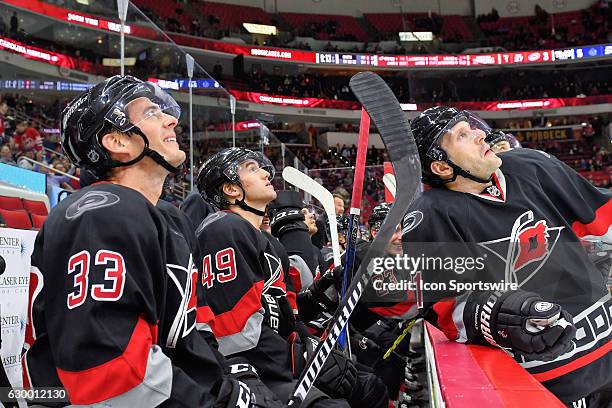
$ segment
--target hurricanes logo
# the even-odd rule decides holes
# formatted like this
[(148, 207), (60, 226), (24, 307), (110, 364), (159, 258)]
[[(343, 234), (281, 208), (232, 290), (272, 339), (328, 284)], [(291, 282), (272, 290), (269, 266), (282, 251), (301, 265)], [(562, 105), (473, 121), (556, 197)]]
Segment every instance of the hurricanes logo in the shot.
[(548, 228), (545, 220), (537, 222), (535, 226), (524, 229), (518, 236), (518, 254), (513, 266), (515, 270), (519, 270), (528, 263), (541, 260), (548, 255)]
[(65, 217), (69, 220), (77, 218), (85, 212), (114, 205), (120, 202), (120, 198), (116, 195), (112, 193), (104, 191), (94, 191), (96, 190), (88, 192), (73, 203), (66, 209)]
[(505, 262), (505, 281), (515, 283), (521, 286), (534, 276), (543, 266), (553, 251), (564, 227), (549, 227), (545, 220), (534, 221), (534, 212), (530, 210), (520, 215), (513, 224), (511, 236), (491, 241), (479, 243), (480, 246), (486, 249)]

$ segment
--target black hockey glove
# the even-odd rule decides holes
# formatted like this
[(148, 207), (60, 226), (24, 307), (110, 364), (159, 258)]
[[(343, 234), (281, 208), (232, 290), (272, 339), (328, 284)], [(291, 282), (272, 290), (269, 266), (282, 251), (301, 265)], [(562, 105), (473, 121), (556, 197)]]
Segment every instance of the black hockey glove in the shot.
[(255, 369), (243, 358), (238, 357), (227, 360), (228, 365), (213, 408), (262, 408), (266, 407), (271, 408), (280, 408), (285, 406), (261, 381)]
[(301, 213), (301, 209), (287, 208), (278, 210), (270, 220), (271, 234), (278, 238), (288, 231), (297, 230), (308, 231), (308, 227), (305, 223), (305, 216)]
[[(333, 349), (323, 366), (314, 384), (319, 389), (335, 399), (349, 398), (353, 390), (357, 376), (357, 371), (355, 366), (351, 360), (344, 356), (342, 352)], [(314, 353), (319, 343), (319, 339), (311, 335), (302, 339), (296, 332), (292, 340), (292, 351), (293, 373), (295, 378), (298, 378), (306, 366), (308, 361), (314, 357)]]
[(573, 317), (558, 304), (546, 302), (536, 293), (517, 290), (505, 292), (481, 292), (472, 294), (468, 300), (464, 313), (468, 338), (480, 338), (495, 346), (506, 348), (531, 360), (550, 361), (570, 350), (573, 346), (572, 340), (576, 332), (576, 328), (572, 323)]
[(305, 218), (301, 211), (305, 205), (301, 199), (298, 192), (292, 191), (278, 191), (276, 199), (268, 205), (268, 214), (270, 218), (270, 224), (272, 235), (278, 238), (284, 233), (291, 230), (298, 230), (309, 231), (305, 223)]
[(341, 265), (334, 268), (326, 270), (318, 279), (314, 281), (308, 289), (310, 291), (310, 295), (315, 299), (322, 299), (326, 290), (333, 285), (338, 291), (342, 285), (343, 273), (344, 267)]

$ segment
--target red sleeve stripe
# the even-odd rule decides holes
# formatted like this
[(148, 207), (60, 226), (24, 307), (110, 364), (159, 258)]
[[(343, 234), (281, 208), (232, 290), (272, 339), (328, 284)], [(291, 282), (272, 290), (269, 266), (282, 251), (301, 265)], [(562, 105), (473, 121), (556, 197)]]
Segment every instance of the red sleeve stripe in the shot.
[(413, 301), (405, 301), (407, 302), (402, 302), (386, 307), (375, 307), (369, 308), (369, 310), (381, 316), (400, 317), (407, 313), (412, 307), (417, 304)]
[(202, 306), (197, 308), (196, 319), (196, 323), (199, 324), (207, 324), (210, 326), (212, 325), (215, 318), (214, 314), (209, 306)]
[(101, 365), (80, 371), (69, 371), (57, 368), (58, 375), (62, 383), (66, 388), (72, 404), (81, 405), (91, 404), (109, 399), (122, 394), (141, 384), (145, 375), (150, 351), (156, 332), (156, 326), (150, 324), (140, 317), (136, 324), (126, 348), (121, 355)]
[(542, 382), (551, 380), (581, 368), (606, 355), (612, 350), (612, 341), (607, 341), (609, 342), (597, 349), (560, 367), (541, 373), (532, 374), (536, 379)]
[(238, 333), (242, 331), (250, 317), (261, 309), (261, 299), (264, 282), (260, 280), (252, 286), (229, 311), (215, 315), (214, 320), (211, 325), (212, 330), (216, 337), (223, 337)]
[(447, 338), (454, 341), (458, 338), (458, 330), (454, 322), (453, 317), (453, 311), (456, 304), (454, 299), (446, 299), (438, 302), (434, 304), (433, 308), (436, 313), (437, 317), (437, 325), (440, 330), (447, 336)]
[(593, 236), (604, 236), (609, 233), (610, 226), (612, 225), (612, 200), (608, 200), (608, 202), (596, 210), (594, 220), (588, 224), (584, 224), (577, 221), (572, 224), (572, 229), (576, 235), (580, 238), (590, 235)]
[(296, 299), (296, 293), (292, 291), (288, 290), (287, 289), (286, 296), (290, 306), (294, 313), (298, 313), (298, 309)]
[(298, 293), (302, 290), (302, 286), (301, 277), (299, 270), (294, 266), (290, 266), (288, 270), (289, 278), (290, 278), (296, 293)]

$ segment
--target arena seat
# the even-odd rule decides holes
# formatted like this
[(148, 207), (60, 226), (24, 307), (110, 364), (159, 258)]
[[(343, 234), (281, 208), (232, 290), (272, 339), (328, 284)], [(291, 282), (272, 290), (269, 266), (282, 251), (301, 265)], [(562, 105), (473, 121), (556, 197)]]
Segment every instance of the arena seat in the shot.
[(241, 27), (243, 22), (251, 23), (268, 24), (272, 24), (271, 18), (263, 9), (256, 7), (208, 2), (209, 1), (198, 4), (193, 4), (203, 16), (207, 16), (211, 15), (218, 18), (220, 28), (228, 29), (229, 28)]
[(8, 210), (0, 209), (0, 214), (4, 220), (8, 228), (23, 229), (31, 229), (33, 226), (27, 211), (22, 209), (20, 210)]
[(23, 208), (25, 209), (32, 214), (40, 215), (44, 215), (44, 216), (48, 215), (48, 210), (44, 202), (40, 201), (31, 200), (23, 199)]
[(40, 215), (33, 213), (32, 212), (31, 217), (34, 228), (38, 229), (42, 228), (42, 226), (47, 217), (47, 215)]
[(333, 21), (337, 23), (336, 28), (336, 35), (352, 35), (359, 41), (367, 41), (368, 37), (364, 29), (362, 28), (354, 17), (345, 15), (331, 15), (296, 13), (286, 13), (280, 13), (288, 24), (295, 28), (300, 28), (312, 23), (317, 23), (324, 24), (328, 22)]
[(23, 205), (22, 201), (19, 197), (1, 196), (0, 197), (0, 209), (9, 210), (20, 210), (24, 208)]

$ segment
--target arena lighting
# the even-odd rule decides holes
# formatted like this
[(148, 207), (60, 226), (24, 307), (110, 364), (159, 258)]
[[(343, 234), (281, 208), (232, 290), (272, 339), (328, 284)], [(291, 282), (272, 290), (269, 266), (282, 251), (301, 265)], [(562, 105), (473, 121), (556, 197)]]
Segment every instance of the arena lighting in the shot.
[[(121, 65), (121, 60), (117, 58), (103, 58), (102, 63), (102, 65), (106, 66), (115, 67), (120, 67)], [(136, 63), (136, 58), (134, 57), (127, 57), (123, 60), (125, 61), (125, 66), (134, 66)]]
[(433, 33), (431, 32), (399, 32), (399, 35), (400, 41), (410, 42), (427, 41), (433, 41)]
[(404, 103), (406, 104), (400, 103), (400, 106), (403, 111), (416, 111), (417, 109), (417, 104), (409, 103)]
[(277, 35), (277, 27), (275, 26), (259, 24), (249, 23), (243, 23), (243, 26), (249, 33), (253, 34), (276, 35)]

